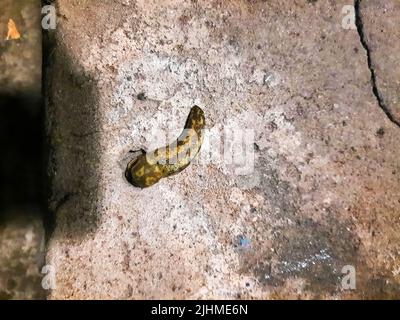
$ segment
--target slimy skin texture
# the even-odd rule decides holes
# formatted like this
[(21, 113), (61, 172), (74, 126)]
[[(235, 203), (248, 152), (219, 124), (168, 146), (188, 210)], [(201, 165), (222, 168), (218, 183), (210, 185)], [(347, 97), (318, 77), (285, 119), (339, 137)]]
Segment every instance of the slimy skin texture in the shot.
[(182, 133), (175, 142), (165, 147), (159, 148), (151, 152), (142, 151), (142, 154), (128, 163), (125, 173), (126, 178), (133, 186), (141, 188), (146, 188), (153, 185), (163, 178), (179, 173), (187, 167), (199, 152), (203, 141), (203, 130), (205, 126), (205, 118), (203, 110), (197, 106), (193, 106), (191, 109)]

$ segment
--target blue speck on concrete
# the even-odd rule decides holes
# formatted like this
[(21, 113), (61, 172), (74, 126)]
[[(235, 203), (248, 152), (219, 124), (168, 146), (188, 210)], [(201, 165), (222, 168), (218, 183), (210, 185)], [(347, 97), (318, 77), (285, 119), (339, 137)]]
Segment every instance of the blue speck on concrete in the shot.
[(244, 236), (240, 236), (239, 239), (239, 247), (242, 248), (246, 248), (250, 247), (250, 239)]

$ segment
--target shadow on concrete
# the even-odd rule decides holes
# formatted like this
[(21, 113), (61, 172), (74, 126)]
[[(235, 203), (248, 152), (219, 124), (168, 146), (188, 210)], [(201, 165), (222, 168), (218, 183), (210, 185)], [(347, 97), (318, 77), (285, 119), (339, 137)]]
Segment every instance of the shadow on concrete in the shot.
[[(1, 147), (0, 168), (0, 225), (6, 218), (6, 212), (15, 207), (24, 207), (45, 208), (45, 176), (43, 152), (44, 143), (42, 113), (40, 112), (42, 104), (41, 98), (36, 94), (32, 93), (17, 93), (13, 95), (5, 93), (0, 93), (0, 143)], [(45, 210), (17, 210), (23, 214), (41, 214)]]
[(39, 93), (30, 93), (21, 92), (13, 94), (0, 93), (0, 143), (1, 147), (0, 166), (0, 239), (3, 243), (0, 256), (0, 299), (45, 299), (46, 293), (41, 286), (42, 277), (40, 270), (44, 263), (44, 253), (41, 245), (43, 237), (43, 219), (46, 213), (45, 196), (45, 176), (43, 150), (44, 144), (42, 110), (42, 102)]
[(99, 202), (100, 160), (101, 156), (99, 119), (98, 104), (99, 94), (96, 82), (90, 74), (86, 74), (73, 58), (69, 48), (63, 46), (62, 41), (57, 41), (55, 33), (44, 33), (43, 86), (43, 94), (45, 102), (46, 118), (46, 134), (48, 138), (47, 162), (46, 166), (49, 179), (49, 213), (46, 219), (46, 241), (53, 236), (58, 239), (70, 239), (81, 238), (94, 233), (99, 223), (98, 210)]

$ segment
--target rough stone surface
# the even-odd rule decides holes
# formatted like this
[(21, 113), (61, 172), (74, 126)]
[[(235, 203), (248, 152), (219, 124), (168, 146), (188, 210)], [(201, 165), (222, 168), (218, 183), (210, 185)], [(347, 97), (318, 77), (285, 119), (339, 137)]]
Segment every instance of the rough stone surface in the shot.
[[(51, 137), (52, 206), (56, 219), (47, 254), (47, 263), (55, 267), (56, 288), (49, 294), (50, 299), (127, 298), (357, 298), (399, 297), (400, 267), (399, 253), (400, 153), (398, 146), (399, 128), (386, 117), (373, 94), (366, 53), (356, 30), (346, 30), (341, 27), (343, 1), (114, 1), (106, 2), (57, 0), (58, 26), (53, 35), (46, 78), (49, 85), (47, 92), (48, 132)], [(228, 128), (254, 129), (254, 172), (239, 174), (240, 164), (229, 164), (223, 159), (202, 160), (217, 147), (203, 146), (200, 162), (144, 191), (133, 187), (123, 178), (124, 158), (130, 149), (150, 148), (161, 143), (152, 136), (153, 130), (170, 128), (178, 134), (193, 103), (204, 108), (209, 129), (208, 138), (217, 138)], [(357, 290), (343, 290), (341, 269), (346, 265), (356, 267)]]
[[(22, 1), (0, 0), (0, 143), (1, 147), (0, 170), (0, 299), (43, 299), (46, 295), (41, 285), (42, 275), (40, 271), (44, 261), (44, 239), (42, 193), (43, 189), (42, 136), (43, 119), (41, 117), (41, 53), (40, 0), (26, 0)], [(21, 36), (20, 39), (6, 41), (7, 31), (7, 24), (9, 19), (13, 19)]]
[(7, 299), (44, 299), (47, 295), (42, 288), (41, 283), (43, 276), (40, 272), (40, 268), (44, 262), (44, 236), (42, 220), (39, 218), (41, 213), (37, 208), (30, 207), (28, 208), (15, 208), (6, 212), (2, 211), (0, 218), (0, 300)]
[[(13, 1), (11, 0), (0, 0), (1, 9), (0, 14), (0, 82), (0, 94), (8, 93), (12, 94), (24, 92), (40, 93), (41, 73), (41, 38), (40, 15), (40, 1), (36, 0)], [(20, 34), (21, 34), (21, 39), (6, 41), (7, 34), (8, 30), (7, 26), (9, 19), (13, 19)]]
[(364, 22), (364, 37), (371, 56), (371, 65), (376, 77), (376, 84), (379, 97), (393, 119), (400, 128), (400, 57), (399, 53), (400, 47), (400, 27), (400, 2), (395, 0), (384, 1), (372, 0), (360, 1), (360, 6), (361, 18)]

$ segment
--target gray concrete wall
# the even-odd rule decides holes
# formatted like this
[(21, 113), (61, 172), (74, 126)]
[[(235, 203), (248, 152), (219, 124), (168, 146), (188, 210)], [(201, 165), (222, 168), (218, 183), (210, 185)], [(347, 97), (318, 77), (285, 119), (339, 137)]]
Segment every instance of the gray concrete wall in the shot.
[[(400, 176), (398, 138), (400, 129), (388, 116), (374, 92), (365, 41), (374, 41), (376, 47), (393, 46), (392, 58), (398, 57), (394, 35), (385, 30), (387, 38), (374, 38), (368, 11), (377, 8), (373, 19), (384, 19), (379, 3), (372, 1), (357, 7), (357, 18), (363, 20), (364, 29), (342, 27), (344, 1), (115, 1), (111, 2), (57, 0), (58, 24), (52, 36), (46, 79), (47, 91), (48, 134), (51, 138), (52, 209), (56, 218), (47, 253), (47, 264), (54, 266), (56, 285), (49, 295), (51, 299), (115, 298), (119, 299), (158, 298), (384, 298), (399, 297), (399, 212)], [(129, 186), (123, 175), (123, 158), (130, 149), (150, 148), (155, 142), (151, 135), (152, 129), (172, 127), (178, 134), (193, 103), (200, 105), (206, 113), (207, 127), (218, 136), (225, 127), (254, 129), (255, 139), (251, 144), (255, 154), (255, 170), (246, 175), (238, 175), (235, 167), (223, 161), (194, 164), (181, 173), (144, 190)], [(343, 290), (341, 269), (347, 265), (356, 267), (357, 290)], [(373, 67), (387, 58), (371, 47)], [(215, 149), (204, 147), (202, 155)], [(391, 11), (396, 20), (399, 11)], [(377, 71), (378, 79), (386, 74)]]

